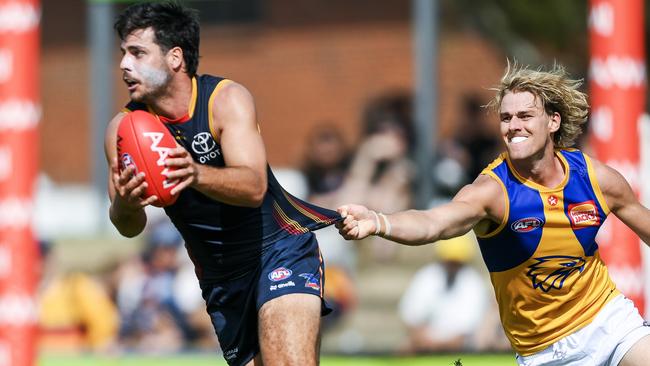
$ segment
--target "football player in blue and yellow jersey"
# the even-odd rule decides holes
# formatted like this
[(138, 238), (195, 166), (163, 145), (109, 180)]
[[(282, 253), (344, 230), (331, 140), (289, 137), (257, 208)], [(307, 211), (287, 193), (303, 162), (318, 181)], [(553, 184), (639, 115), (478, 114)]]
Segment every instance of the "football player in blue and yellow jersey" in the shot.
[(111, 200), (110, 219), (121, 234), (128, 237), (136, 236), (144, 230), (147, 217), (143, 207), (156, 202), (157, 197), (142, 198), (146, 183), (143, 175), (130, 166), (121, 172), (117, 168), (117, 128), (122, 117), (131, 110), (145, 110), (157, 116), (176, 139), (178, 147), (169, 151), (164, 165), (177, 168), (167, 174), (168, 179), (181, 182), (171, 191), (179, 196), (174, 204), (165, 207), (165, 211), (184, 238), (189, 255), (194, 263), (200, 286), (225, 359), (229, 365), (318, 365), (320, 316), (330, 311), (323, 300), (324, 268), (318, 245), (311, 231), (332, 224), (341, 218), (338, 213), (303, 202), (282, 189), (267, 164), (264, 145), (258, 127), (253, 98), (246, 88), (231, 80), (209, 75), (197, 75), (199, 40), (199, 24), (195, 13), (173, 2), (161, 3), (138, 3), (128, 8), (118, 17), (115, 27), (121, 39), (122, 58), (120, 68), (131, 99), (126, 108), (108, 124), (105, 141), (105, 149), (110, 169), (109, 194)]
[(406, 245), (419, 245), (459, 236), (473, 229), (476, 233), (483, 259), (488, 269), (498, 304), (502, 324), (521, 365), (650, 365), (650, 329), (639, 314), (633, 303), (618, 291), (601, 258), (594, 238), (610, 211), (632, 229), (645, 243), (650, 243), (650, 210), (640, 204), (627, 181), (615, 170), (571, 147), (587, 119), (589, 108), (586, 95), (578, 90), (582, 82), (570, 79), (561, 66), (557, 65), (547, 72), (509, 64), (491, 104), (499, 113), (501, 135), (506, 151), (482, 171), (474, 182), (462, 188), (451, 202), (425, 211), (412, 210), (385, 215), (358, 205), (343, 205), (338, 210), (346, 220), (336, 225), (345, 239), (360, 239), (370, 235), (379, 235)]

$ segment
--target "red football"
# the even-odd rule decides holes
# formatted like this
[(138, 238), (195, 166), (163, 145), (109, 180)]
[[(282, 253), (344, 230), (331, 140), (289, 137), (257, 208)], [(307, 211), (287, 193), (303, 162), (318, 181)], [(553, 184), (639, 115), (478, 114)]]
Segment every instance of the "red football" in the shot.
[(173, 169), (164, 167), (164, 162), (168, 155), (169, 150), (176, 147), (175, 139), (163, 124), (153, 115), (147, 112), (138, 110), (128, 113), (121, 121), (117, 133), (117, 151), (120, 171), (131, 165), (135, 165), (136, 173), (145, 172), (145, 179), (148, 184), (144, 197), (157, 196), (159, 200), (153, 205), (163, 207), (173, 204), (178, 197), (170, 193), (172, 189), (179, 181), (167, 181), (165, 174)]

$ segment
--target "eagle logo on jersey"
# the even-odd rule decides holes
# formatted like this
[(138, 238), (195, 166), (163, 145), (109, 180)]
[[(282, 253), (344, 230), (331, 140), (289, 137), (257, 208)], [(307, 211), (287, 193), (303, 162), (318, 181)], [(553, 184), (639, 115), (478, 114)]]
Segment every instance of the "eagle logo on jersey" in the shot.
[(545, 292), (549, 292), (553, 288), (558, 289), (562, 288), (565, 280), (575, 272), (582, 272), (586, 263), (584, 259), (580, 257), (554, 255), (556, 256), (549, 256), (534, 258), (538, 262), (528, 266), (529, 270), (526, 274), (532, 279), (532, 285), (534, 289), (538, 288)]

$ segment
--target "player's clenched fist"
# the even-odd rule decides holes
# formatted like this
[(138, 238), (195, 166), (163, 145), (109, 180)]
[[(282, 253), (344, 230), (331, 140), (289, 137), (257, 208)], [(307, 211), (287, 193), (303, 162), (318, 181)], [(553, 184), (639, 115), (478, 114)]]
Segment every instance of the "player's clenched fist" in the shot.
[(169, 150), (168, 156), (165, 162), (165, 166), (176, 168), (172, 171), (169, 171), (166, 175), (168, 180), (179, 180), (180, 182), (172, 189), (171, 193), (175, 195), (176, 194), (197, 181), (198, 169), (191, 155), (186, 149), (179, 145), (177, 147)]
[(376, 232), (377, 228), (375, 217), (377, 214), (361, 205), (342, 205), (337, 210), (344, 219), (335, 224), (341, 235), (348, 240), (357, 240), (362, 239)]

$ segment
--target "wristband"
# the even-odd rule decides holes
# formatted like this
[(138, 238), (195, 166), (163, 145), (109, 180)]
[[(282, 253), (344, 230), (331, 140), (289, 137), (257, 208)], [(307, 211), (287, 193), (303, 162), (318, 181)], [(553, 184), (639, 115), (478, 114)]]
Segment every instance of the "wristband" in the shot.
[(370, 211), (374, 216), (376, 229), (373, 235), (378, 235), (380, 232), (381, 226), (379, 216), (374, 210), (370, 210)]
[(384, 233), (383, 233), (382, 237), (387, 237), (390, 235), (391, 229), (391, 225), (388, 219), (383, 213), (379, 213), (378, 216), (380, 216), (384, 222), (386, 228)]

